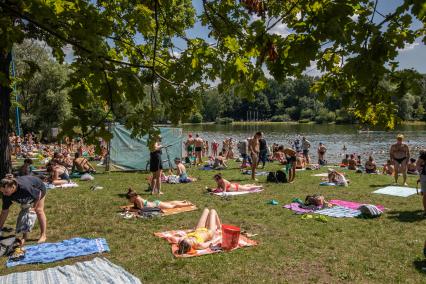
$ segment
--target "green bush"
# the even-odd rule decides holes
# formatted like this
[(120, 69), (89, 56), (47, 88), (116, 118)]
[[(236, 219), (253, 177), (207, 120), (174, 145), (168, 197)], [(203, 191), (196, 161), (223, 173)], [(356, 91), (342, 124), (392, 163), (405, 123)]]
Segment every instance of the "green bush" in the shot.
[(291, 119), (289, 115), (288, 114), (285, 114), (281, 115), (276, 115), (271, 118), (271, 121), (274, 122), (286, 122), (291, 121)]
[(300, 117), (303, 121), (303, 119), (307, 119), (309, 120), (313, 118), (314, 114), (314, 112), (310, 109), (303, 109), (301, 112)]
[(323, 123), (327, 123), (335, 121), (336, 117), (335, 113), (333, 112), (328, 112), (328, 111), (324, 109), (325, 110), (321, 110), (315, 118), (315, 122), (319, 124)]
[(198, 113), (194, 113), (190, 118), (190, 122), (193, 123), (201, 123), (203, 121), (203, 117), (200, 113), (196, 112)]
[(234, 120), (233, 119), (228, 117), (223, 117), (225, 118), (217, 118), (216, 120), (216, 124), (232, 124)]

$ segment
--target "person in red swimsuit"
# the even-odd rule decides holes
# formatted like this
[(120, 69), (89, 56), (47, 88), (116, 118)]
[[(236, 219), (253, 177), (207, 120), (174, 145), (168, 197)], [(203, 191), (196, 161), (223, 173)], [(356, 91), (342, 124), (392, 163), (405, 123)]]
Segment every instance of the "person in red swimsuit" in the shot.
[(211, 191), (216, 192), (227, 192), (246, 191), (250, 191), (263, 188), (263, 186), (254, 184), (251, 184), (241, 185), (237, 183), (232, 183), (227, 180), (223, 178), (221, 174), (217, 174), (212, 178), (216, 181), (217, 185), (217, 189)]

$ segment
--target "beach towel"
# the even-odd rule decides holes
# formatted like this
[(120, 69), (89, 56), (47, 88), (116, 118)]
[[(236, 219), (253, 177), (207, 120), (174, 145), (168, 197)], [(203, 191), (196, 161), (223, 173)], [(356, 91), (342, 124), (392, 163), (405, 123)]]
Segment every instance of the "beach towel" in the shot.
[(394, 186), (386, 186), (388, 187), (377, 189), (379, 190), (373, 191), (373, 193), (380, 194), (390, 195), (394, 196), (403, 197), (407, 197), (416, 194), (417, 192), (415, 188), (404, 187)]
[(72, 238), (74, 239), (65, 240), (61, 242), (53, 243), (47, 243), (25, 246), (26, 253), (23, 259), (16, 261), (12, 261), (9, 259), (6, 264), (7, 267), (11, 267), (19, 265), (37, 263), (48, 263), (62, 260), (67, 258), (90, 255), (97, 253), (101, 253), (110, 251), (109, 247), (105, 239), (101, 238), (94, 239), (80, 238)]
[[(255, 175), (258, 176), (266, 176), (270, 173), (265, 171), (259, 171), (261, 172), (256, 172)], [(246, 170), (242, 172), (242, 174), (247, 175), (251, 175), (252, 171), (250, 170)]]
[[(329, 203), (351, 209), (358, 210), (359, 207), (366, 204), (370, 204), (368, 203), (361, 203), (349, 201), (341, 200), (330, 200)], [(384, 206), (380, 205), (375, 205), (376, 207), (382, 211), (385, 209)]]
[(69, 182), (71, 183), (68, 183), (60, 185), (54, 185), (50, 183), (45, 183), (46, 189), (50, 189), (59, 188), (69, 188), (78, 187), (78, 184), (73, 182)]
[(210, 170), (214, 170), (212, 166), (211, 166), (205, 165), (207, 166), (204, 166), (198, 169), (201, 170), (207, 170), (205, 171)]
[(322, 182), (318, 185), (323, 186), (337, 186), (336, 183), (328, 182)]
[(340, 206), (334, 206), (334, 207), (322, 209), (312, 212), (314, 213), (336, 218), (353, 218), (358, 216), (361, 215), (361, 211), (348, 208)]
[(39, 271), (31, 271), (14, 273), (0, 277), (0, 284), (35, 283), (50, 283), (71, 284), (78, 283), (93, 284), (97, 283), (132, 284), (141, 284), (140, 280), (125, 270), (121, 267), (114, 264), (104, 258), (96, 258), (90, 261), (78, 262), (72, 265), (58, 266)]
[(307, 209), (299, 207), (300, 204), (295, 202), (288, 204), (283, 206), (283, 208), (289, 209), (297, 214), (300, 214), (311, 213), (315, 211), (312, 209)]
[(221, 192), (213, 193), (214, 195), (219, 196), (224, 196), (222, 197), (231, 196), (235, 196), (247, 194), (254, 193), (258, 193), (263, 191), (263, 189), (256, 189), (254, 190), (249, 191), (245, 191), (227, 192)]
[[(168, 231), (164, 232), (154, 233), (154, 235), (160, 238), (167, 240), (171, 245), (172, 252), (175, 257), (180, 258), (185, 258), (217, 253), (224, 252), (220, 246), (222, 239), (220, 229), (216, 232), (212, 240), (212, 246), (206, 249), (194, 250), (196, 251), (189, 254), (185, 254), (181, 255), (177, 254), (178, 247), (178, 243), (181, 238), (185, 237), (187, 233), (194, 231), (192, 230), (177, 230), (175, 231)], [(244, 235), (240, 234), (239, 242), (237, 247), (231, 250), (238, 249), (244, 247), (253, 246), (257, 245), (257, 242), (249, 239)]]
[[(195, 205), (189, 205), (191, 206), (179, 207), (181, 208), (163, 209), (161, 210), (161, 214), (162, 216), (166, 216), (178, 214), (180, 213), (194, 211), (198, 209)], [(133, 213), (133, 214), (136, 218), (139, 214), (140, 209), (136, 208), (135, 208), (133, 204), (130, 205), (122, 206), (119, 207), (124, 211), (127, 211)]]
[(320, 174), (314, 174), (310, 176), (319, 177), (328, 177), (328, 173), (318, 173)]

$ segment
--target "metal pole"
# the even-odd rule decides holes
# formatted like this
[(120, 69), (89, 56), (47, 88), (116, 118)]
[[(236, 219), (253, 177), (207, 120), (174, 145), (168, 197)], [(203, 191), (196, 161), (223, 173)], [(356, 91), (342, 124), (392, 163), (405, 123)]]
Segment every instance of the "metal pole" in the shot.
[[(16, 115), (15, 122), (16, 128), (16, 132), (17, 136), (21, 136), (20, 121), (20, 110), (17, 104), (16, 107), (16, 111), (15, 109)], [(12, 75), (15, 79), (16, 77), (15, 62), (14, 58), (13, 49), (11, 53), (12, 55), (12, 59), (11, 63), (12, 71)], [(19, 98), (18, 93), (16, 87), (16, 83), (14, 83), (13, 86), (13, 90), (15, 94), (16, 103), (18, 103)]]

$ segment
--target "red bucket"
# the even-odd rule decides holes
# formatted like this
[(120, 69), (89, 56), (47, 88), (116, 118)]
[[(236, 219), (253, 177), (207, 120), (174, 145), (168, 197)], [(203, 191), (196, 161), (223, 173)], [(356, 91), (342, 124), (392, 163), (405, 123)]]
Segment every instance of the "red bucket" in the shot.
[(222, 248), (226, 250), (230, 250), (238, 246), (240, 233), (240, 228), (235, 226), (226, 224), (222, 224)]

